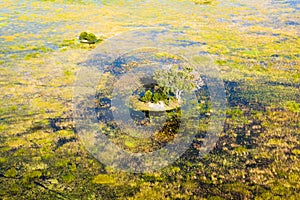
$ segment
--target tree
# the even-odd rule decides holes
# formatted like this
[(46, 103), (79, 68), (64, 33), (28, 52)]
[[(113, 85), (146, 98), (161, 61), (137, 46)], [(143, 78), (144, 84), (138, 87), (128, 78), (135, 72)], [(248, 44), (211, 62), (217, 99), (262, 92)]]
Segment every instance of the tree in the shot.
[(193, 89), (194, 88), (193, 77), (189, 72), (192, 70), (188, 69), (179, 70), (177, 66), (175, 66), (171, 68), (166, 70), (159, 70), (155, 71), (154, 75), (154, 79), (161, 88), (163, 88), (164, 92), (168, 94), (173, 93), (178, 101), (181, 101), (181, 96), (183, 91), (189, 91)]

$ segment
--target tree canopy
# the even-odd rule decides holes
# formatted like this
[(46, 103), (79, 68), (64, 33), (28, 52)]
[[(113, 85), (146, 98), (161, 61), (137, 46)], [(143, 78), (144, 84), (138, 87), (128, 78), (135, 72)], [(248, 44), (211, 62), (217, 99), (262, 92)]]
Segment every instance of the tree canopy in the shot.
[(163, 92), (168, 94), (173, 93), (178, 101), (181, 101), (181, 96), (183, 91), (189, 91), (193, 89), (195, 87), (193, 82), (193, 78), (194, 78), (192, 74), (190, 74), (191, 69), (190, 68), (186, 68), (181, 70), (178, 69), (178, 66), (174, 66), (166, 70), (163, 70), (163, 69), (155, 71), (153, 79), (157, 82), (157, 84), (165, 91)]

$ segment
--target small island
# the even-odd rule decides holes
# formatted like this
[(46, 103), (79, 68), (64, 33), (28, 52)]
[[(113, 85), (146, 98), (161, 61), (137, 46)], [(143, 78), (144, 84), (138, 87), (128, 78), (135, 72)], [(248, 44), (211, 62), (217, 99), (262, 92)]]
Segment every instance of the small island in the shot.
[(137, 91), (136, 94), (130, 97), (129, 105), (132, 109), (142, 111), (169, 111), (177, 109), (181, 107), (182, 99), (181, 95), (184, 91), (187, 92), (191, 91), (195, 88), (194, 81), (194, 76), (190, 72), (193, 70), (190, 68), (178, 69), (178, 66), (174, 66), (167, 69), (157, 70), (152, 77), (155, 83), (156, 84), (147, 85), (140, 90), (142, 91)]

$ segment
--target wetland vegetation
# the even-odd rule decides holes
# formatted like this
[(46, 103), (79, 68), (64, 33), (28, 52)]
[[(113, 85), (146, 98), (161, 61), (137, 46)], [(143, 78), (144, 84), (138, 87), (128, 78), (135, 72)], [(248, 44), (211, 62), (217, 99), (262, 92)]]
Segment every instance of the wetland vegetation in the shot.
[[(290, 0), (276, 1), (269, 0), (262, 2), (238, 0), (212, 1), (171, 0), (161, 1), (148, 0), (144, 1), (127, 0), (118, 1), (73, 0), (2, 0), (0, 4), (1, 15), (0, 20), (0, 97), (0, 199), (222, 199), (300, 199), (300, 73), (299, 2)], [(89, 53), (103, 42), (90, 45), (79, 43), (78, 36), (83, 32), (92, 33), (103, 41), (131, 30), (158, 27), (188, 34), (188, 40), (184, 39), (170, 42), (174, 47), (200, 45), (204, 48), (201, 54), (211, 56), (224, 82), (227, 104), (225, 123), (216, 146), (207, 154), (199, 155), (212, 113), (218, 112), (212, 109), (208, 91), (204, 84), (196, 93), (199, 118), (198, 133), (187, 151), (171, 165), (155, 172), (143, 173), (128, 173), (106, 166), (93, 157), (82, 144), (75, 128), (72, 112), (73, 107), (72, 102), (74, 85), (76, 74), (88, 59)], [(121, 130), (112, 119), (111, 93), (115, 78), (120, 74), (137, 66), (134, 62), (129, 63), (118, 61), (105, 68), (97, 89), (102, 92), (95, 94), (95, 109), (100, 127), (111, 141), (128, 151), (135, 152), (149, 152), (162, 147), (173, 140), (181, 132), (178, 126), (182, 117), (182, 110), (176, 109), (164, 115), (150, 113), (151, 119), (140, 118), (140, 112), (130, 111), (136, 123), (148, 127), (163, 120), (162, 128), (154, 133), (150, 139), (136, 138)], [(178, 64), (176, 56), (160, 52), (153, 57), (154, 62), (162, 61)], [(149, 88), (141, 88), (141, 92), (152, 90), (144, 101), (153, 101), (154, 85)], [(167, 91), (168, 97), (157, 97), (161, 101), (175, 99), (176, 91)], [(121, 125), (129, 130), (125, 123)]]

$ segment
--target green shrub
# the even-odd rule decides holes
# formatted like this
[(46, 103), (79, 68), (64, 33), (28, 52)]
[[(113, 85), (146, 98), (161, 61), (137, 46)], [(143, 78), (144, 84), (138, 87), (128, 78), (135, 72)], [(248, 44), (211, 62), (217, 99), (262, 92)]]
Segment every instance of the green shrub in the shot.
[(161, 99), (159, 100), (164, 100), (168, 99), (168, 94), (163, 92), (161, 94), (160, 92)]
[(145, 101), (146, 103), (151, 101), (153, 95), (151, 91), (149, 90), (147, 90), (144, 95), (141, 99), (144, 103)]
[(154, 103), (158, 103), (162, 98), (160, 93), (155, 93), (152, 98), (152, 100)]
[(96, 35), (92, 33), (82, 32), (79, 37), (80, 42), (81, 41), (85, 40), (89, 43), (95, 43), (99, 41), (100, 41), (96, 36)]
[(164, 92), (160, 91), (155, 92), (154, 94), (149, 90), (147, 90), (144, 95), (141, 99), (141, 101), (145, 102), (146, 103), (150, 102), (157, 103), (160, 101), (164, 101), (164, 103), (169, 104), (169, 99), (170, 101), (168, 94)]
[(86, 36), (86, 40), (93, 42), (93, 41), (97, 41), (97, 37), (92, 33), (90, 33)]
[(81, 40), (87, 39), (86, 38), (88, 35), (88, 33), (86, 32), (82, 32), (79, 37), (80, 41)]

